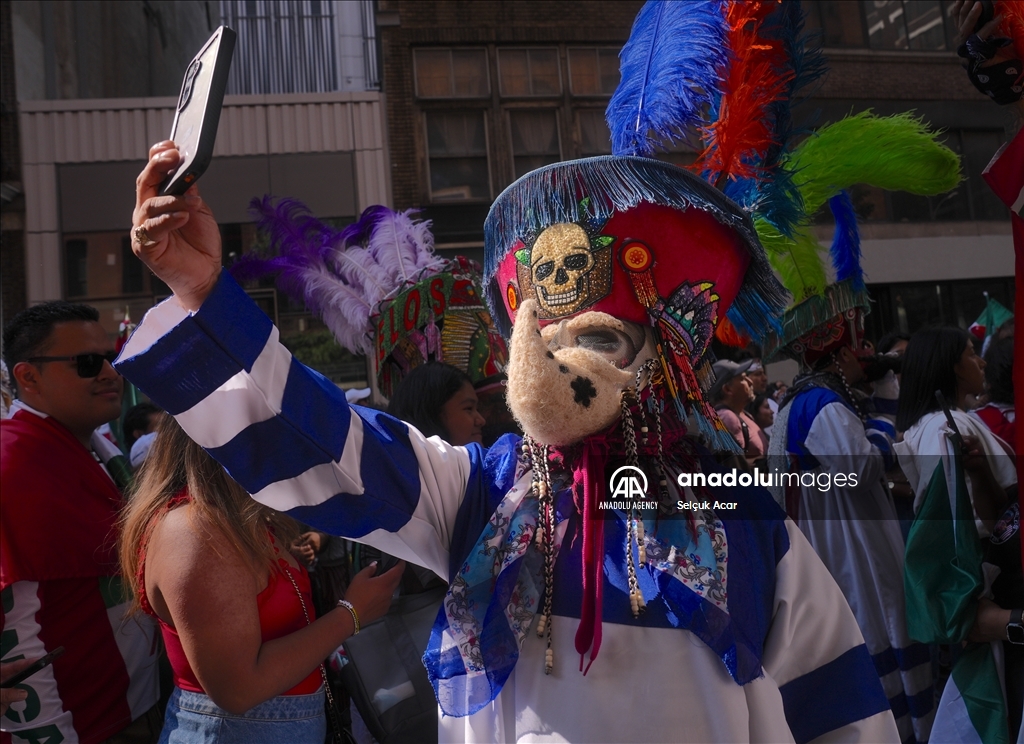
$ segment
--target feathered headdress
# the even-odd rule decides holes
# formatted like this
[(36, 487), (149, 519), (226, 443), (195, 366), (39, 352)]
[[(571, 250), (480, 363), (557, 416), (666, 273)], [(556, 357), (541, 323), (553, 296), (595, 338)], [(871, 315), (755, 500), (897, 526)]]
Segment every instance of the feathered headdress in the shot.
[(479, 266), (462, 257), (449, 262), (434, 254), (430, 222), (415, 220), (415, 210), (396, 212), (378, 204), (365, 210), (358, 221), (340, 230), (313, 217), (302, 203), (287, 198), (274, 206), (268, 196), (252, 205), (258, 217), (258, 227), (269, 239), (269, 255), (247, 254), (230, 269), (240, 281), (273, 275), (279, 288), (323, 320), (340, 344), (354, 353), (375, 356), (378, 387), (388, 397), (404, 375), (426, 361), (444, 361), (464, 370), (475, 384), (499, 374), (507, 362), (507, 349), (482, 300)]
[(372, 206), (365, 210), (357, 222), (341, 230), (330, 226), (313, 217), (305, 205), (295, 199), (282, 199), (275, 208), (270, 197), (253, 200), (251, 207), (258, 219), (256, 227), (269, 237), (270, 255), (248, 254), (234, 264), (230, 272), (242, 282), (273, 274), (280, 289), (322, 319), (342, 346), (357, 354), (371, 354), (374, 348), (371, 318), (380, 303), (409, 283), (417, 281), (424, 272), (435, 272), (443, 268), (443, 260), (433, 253), (433, 239), (428, 223), (413, 220), (414, 210), (399, 213), (382, 206)]

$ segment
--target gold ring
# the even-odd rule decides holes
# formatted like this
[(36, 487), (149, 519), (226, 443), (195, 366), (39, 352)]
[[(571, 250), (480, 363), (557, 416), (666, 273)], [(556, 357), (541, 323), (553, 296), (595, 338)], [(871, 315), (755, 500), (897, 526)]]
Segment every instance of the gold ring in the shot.
[(132, 234), (137, 243), (142, 247), (148, 247), (156, 244), (156, 242), (150, 238), (144, 226), (140, 226), (133, 227)]

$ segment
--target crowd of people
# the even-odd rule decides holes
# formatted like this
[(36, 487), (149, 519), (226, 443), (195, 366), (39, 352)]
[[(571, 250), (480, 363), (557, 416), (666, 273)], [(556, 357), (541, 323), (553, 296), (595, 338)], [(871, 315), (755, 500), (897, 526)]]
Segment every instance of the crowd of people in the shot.
[[(424, 311), (377, 349), (389, 395), (353, 403), (345, 392), (293, 358), (274, 327), (222, 264), (220, 230), (195, 185), (183, 196), (159, 196), (158, 188), (183, 159), (173, 141), (155, 144), (137, 183), (132, 250), (174, 293), (151, 311), (118, 354), (90, 306), (55, 300), (21, 311), (3, 329), (3, 359), (13, 390), (0, 423), (0, 682), (32, 674), (0, 689), (3, 741), (98, 743), (488, 741), (709, 741), (1020, 742), (1024, 699), (1024, 595), (1016, 457), (1013, 320), (979, 336), (949, 325), (866, 338), (864, 319), (870, 304), (855, 242), (856, 221), (845, 187), (818, 183), (820, 195), (839, 226), (825, 286), (794, 291), (777, 260), (793, 246), (717, 186), (737, 180), (725, 165), (712, 180), (648, 158), (635, 110), (622, 105), (627, 137), (612, 122), (614, 155), (554, 164), (525, 175), (497, 198), (485, 223), (485, 267), (442, 266), (408, 216), (374, 206), (340, 235), (304, 216), (285, 230), (301, 260), (353, 246), (387, 220), (395, 253), (402, 281), (366, 306), (408, 293)], [(981, 69), (1013, 70), (1009, 44), (986, 43), (1001, 19), (978, 25), (982, 3), (953, 4), (971, 80), (999, 101), (1008, 88)], [(933, 155), (937, 183), (957, 182), (959, 162), (915, 122), (861, 116), (851, 127), (896, 126)], [(336, 334), (370, 350), (369, 319), (328, 295), (317, 310)], [(349, 274), (315, 263), (319, 290), (364, 291)], [(643, 473), (644, 500), (616, 500), (623, 470)], [(126, 378), (150, 399), (122, 413)], [(783, 357), (800, 364), (793, 379), (771, 379)], [(653, 2), (636, 20), (659, 27), (664, 6)], [(808, 185), (816, 181), (813, 153), (800, 162)], [(418, 284), (426, 279), (434, 306), (421, 305)]]

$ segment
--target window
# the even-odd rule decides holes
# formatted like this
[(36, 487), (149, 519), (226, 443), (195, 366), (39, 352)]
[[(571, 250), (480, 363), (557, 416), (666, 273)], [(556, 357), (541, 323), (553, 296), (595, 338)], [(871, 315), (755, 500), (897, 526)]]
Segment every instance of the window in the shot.
[(487, 154), (487, 145), (484, 111), (470, 112), (427, 112), (426, 124), (430, 180), (430, 193), (432, 201), (446, 201), (476, 199), (491, 199), (491, 193)]
[(416, 93), (419, 98), (476, 98), (490, 96), (490, 86), (487, 64), (486, 49), (415, 49), (414, 54)]
[(611, 96), (618, 84), (620, 76), (618, 53), (617, 48), (569, 48), (568, 57), (570, 76), (570, 88), (573, 96)]
[(577, 113), (580, 137), (580, 153), (582, 157), (586, 157), (611, 154), (610, 132), (605, 119), (604, 109), (581, 109)]
[(70, 298), (87, 296), (88, 292), (87, 271), (88, 246), (87, 241), (80, 239), (74, 239), (65, 241), (65, 272), (66, 296)]
[(549, 110), (511, 110), (509, 114), (511, 141), (514, 163), (515, 179), (535, 169), (561, 160), (558, 130), (557, 112)]
[(929, 325), (950, 324), (966, 328), (979, 317), (986, 304), (985, 292), (1008, 308), (1014, 306), (1014, 277), (997, 277), (993, 278), (932, 282), (901, 283), (869, 285), (869, 291), (875, 306), (866, 319), (867, 338), (877, 340), (890, 331), (913, 333)]
[(530, 96), (560, 96), (562, 89), (557, 48), (532, 48), (530, 49), (498, 49), (498, 56), (500, 83), (500, 94), (507, 97)]
[(820, 0), (806, 4), (808, 10), (807, 28), (822, 30), (824, 47), (866, 47), (877, 50), (911, 50), (930, 51), (951, 49), (955, 29), (950, 15), (952, 0), (863, 0), (856, 2), (849, 0)]
[(144, 282), (144, 264), (134, 255), (131, 245), (131, 240), (130, 236), (123, 236), (121, 245), (122, 263), (122, 291), (127, 294), (141, 293), (145, 291)]

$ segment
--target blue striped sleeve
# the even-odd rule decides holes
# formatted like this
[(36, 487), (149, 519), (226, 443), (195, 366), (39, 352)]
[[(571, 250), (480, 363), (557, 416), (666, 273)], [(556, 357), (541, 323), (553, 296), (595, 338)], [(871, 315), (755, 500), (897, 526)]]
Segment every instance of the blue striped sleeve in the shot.
[(888, 710), (890, 705), (883, 691), (871, 657), (865, 645), (861, 644), (849, 650), (830, 662), (780, 687), (786, 717), (797, 744), (802, 744), (847, 725)]

